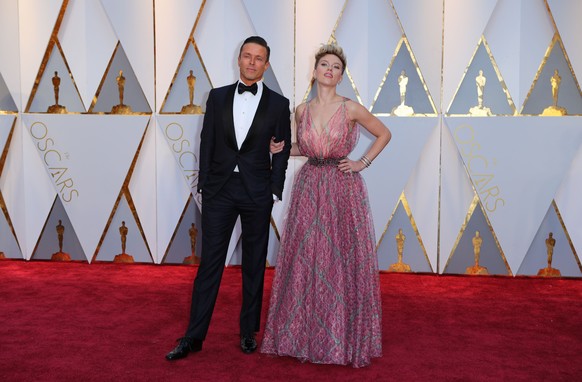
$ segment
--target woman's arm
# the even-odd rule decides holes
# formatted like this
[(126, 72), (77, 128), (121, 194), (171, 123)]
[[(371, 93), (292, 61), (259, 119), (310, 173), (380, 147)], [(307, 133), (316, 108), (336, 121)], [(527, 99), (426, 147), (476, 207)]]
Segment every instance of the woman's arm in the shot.
[[(282, 151), (284, 147), (284, 141), (279, 142), (275, 142), (275, 138), (273, 137), (270, 144), (270, 153), (275, 154)], [(298, 126), (306, 104), (303, 103), (296, 108), (295, 117), (296, 126)], [(302, 155), (299, 150), (298, 146), (296, 142), (292, 142), (290, 154), (292, 156), (300, 156)]]
[(340, 170), (346, 172), (358, 172), (368, 167), (390, 141), (392, 136), (390, 130), (376, 117), (368, 111), (365, 107), (358, 103), (349, 100), (346, 104), (349, 117), (353, 121), (360, 125), (369, 132), (376, 138), (366, 154), (359, 160), (355, 161), (347, 159), (341, 162), (339, 166)]

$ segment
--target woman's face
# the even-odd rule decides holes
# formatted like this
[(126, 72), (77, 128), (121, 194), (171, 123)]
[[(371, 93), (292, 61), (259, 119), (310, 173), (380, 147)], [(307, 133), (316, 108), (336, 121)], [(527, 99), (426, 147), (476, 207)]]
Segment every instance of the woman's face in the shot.
[(343, 66), (341, 60), (336, 56), (332, 54), (327, 54), (320, 58), (315, 68), (314, 73), (314, 77), (317, 82), (330, 84), (331, 85), (336, 85), (341, 80), (343, 71)]

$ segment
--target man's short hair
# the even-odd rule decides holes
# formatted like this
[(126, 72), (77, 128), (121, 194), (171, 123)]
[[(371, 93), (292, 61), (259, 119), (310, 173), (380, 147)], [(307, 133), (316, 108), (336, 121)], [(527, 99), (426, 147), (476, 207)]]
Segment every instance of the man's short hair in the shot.
[(270, 48), (267, 43), (267, 41), (263, 38), (259, 36), (251, 36), (244, 40), (243, 44), (241, 46), (239, 53), (239, 57), (241, 56), (242, 50), (244, 46), (245, 45), (249, 43), (254, 43), (264, 47), (265, 48), (267, 52), (266, 61), (269, 62), (270, 54)]

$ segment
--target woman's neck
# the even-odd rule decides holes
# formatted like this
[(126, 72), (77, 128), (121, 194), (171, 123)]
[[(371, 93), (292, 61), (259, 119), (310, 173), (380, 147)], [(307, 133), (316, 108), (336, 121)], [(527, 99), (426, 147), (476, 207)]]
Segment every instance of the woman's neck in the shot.
[(324, 105), (336, 102), (338, 96), (336, 92), (336, 88), (334, 87), (322, 87), (318, 85), (317, 90), (317, 95), (315, 98), (316, 103)]

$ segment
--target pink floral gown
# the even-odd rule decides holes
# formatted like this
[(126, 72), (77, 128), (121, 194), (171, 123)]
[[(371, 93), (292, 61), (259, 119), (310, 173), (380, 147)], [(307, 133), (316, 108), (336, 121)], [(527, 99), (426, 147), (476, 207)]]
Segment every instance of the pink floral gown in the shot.
[(353, 149), (359, 137), (358, 126), (349, 120), (344, 100), (322, 131), (318, 132), (312, 122), (309, 105), (304, 109), (298, 128), (298, 146), (301, 154), (309, 158), (308, 162), (299, 170), (294, 183), (289, 210), (282, 236), (267, 321), (261, 351), (265, 353), (290, 356), (314, 363), (350, 365), (357, 367), (367, 366), (372, 358), (382, 356), (381, 333), (381, 305), (374, 231), (366, 188), (360, 173), (343, 173), (337, 169), (338, 158), (346, 157)]

